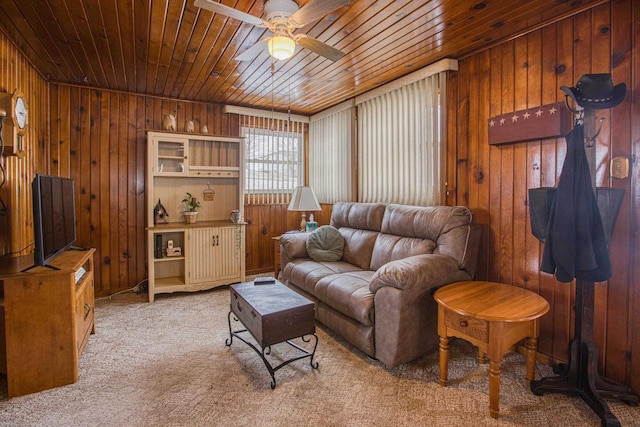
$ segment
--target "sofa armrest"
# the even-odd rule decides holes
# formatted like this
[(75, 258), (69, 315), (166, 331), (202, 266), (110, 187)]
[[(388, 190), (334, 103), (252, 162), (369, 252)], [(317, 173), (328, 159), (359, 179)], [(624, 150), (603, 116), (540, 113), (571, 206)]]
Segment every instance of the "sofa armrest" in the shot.
[(379, 268), (373, 276), (369, 286), (369, 290), (374, 293), (383, 287), (388, 286), (400, 289), (415, 289), (419, 288), (430, 289), (449, 283), (466, 280), (472, 280), (467, 272), (460, 269), (457, 261), (449, 256), (437, 254), (424, 254), (409, 257), (394, 261), (388, 263)]
[(281, 260), (282, 266), (291, 260), (298, 258), (308, 258), (309, 256), (306, 249), (307, 236), (311, 233), (305, 232), (301, 232), (299, 233), (294, 233), (284, 234), (280, 236), (281, 254)]

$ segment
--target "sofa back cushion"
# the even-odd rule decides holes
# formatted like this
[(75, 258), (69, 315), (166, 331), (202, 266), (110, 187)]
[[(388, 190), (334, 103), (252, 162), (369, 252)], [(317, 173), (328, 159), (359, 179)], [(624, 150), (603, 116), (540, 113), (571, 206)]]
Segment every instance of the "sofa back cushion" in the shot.
[(333, 207), (330, 225), (338, 229), (345, 239), (342, 261), (358, 266), (364, 270), (368, 270), (370, 266), (373, 249), (376, 239), (381, 229), (383, 216), (385, 211), (385, 204), (375, 203), (337, 202)]
[[(456, 260), (460, 267), (468, 271), (473, 275), (477, 250), (473, 253), (467, 250), (472, 232), (472, 215), (468, 208), (459, 206), (454, 207), (446, 206), (423, 207), (389, 204), (385, 210), (379, 240), (375, 245), (372, 257), (371, 269), (376, 270), (387, 262), (404, 257), (426, 253), (436, 253), (449, 256)], [(405, 237), (402, 239), (393, 239), (387, 235)], [(388, 244), (394, 245), (391, 249)]]
[(389, 262), (405, 258), (416, 255), (427, 254), (433, 253), (436, 247), (436, 243), (430, 240), (426, 239), (410, 237), (406, 237), (390, 234), (380, 233), (375, 242), (370, 267), (371, 270), (375, 271), (383, 265)]

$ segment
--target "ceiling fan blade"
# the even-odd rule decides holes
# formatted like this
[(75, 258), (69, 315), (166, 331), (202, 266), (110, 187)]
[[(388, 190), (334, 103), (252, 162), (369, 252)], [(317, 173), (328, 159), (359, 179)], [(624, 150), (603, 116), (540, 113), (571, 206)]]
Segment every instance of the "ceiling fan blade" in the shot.
[(295, 22), (296, 26), (301, 27), (309, 23), (319, 19), (328, 13), (338, 8), (349, 4), (349, 0), (311, 0), (311, 1), (292, 14), (290, 18)]
[(209, 0), (195, 0), (194, 5), (198, 7), (212, 11), (216, 13), (236, 19), (245, 22), (258, 26), (263, 26), (266, 24), (262, 19), (255, 16), (224, 5), (215, 1)]
[(255, 59), (260, 53), (267, 51), (267, 47), (268, 39), (264, 39), (259, 41), (251, 47), (236, 57), (235, 56), (235, 60), (240, 61), (247, 61)]
[(345, 53), (322, 42), (318, 41), (318, 40), (306, 35), (297, 35), (295, 39), (298, 44), (304, 48), (308, 49), (334, 62), (342, 58), (345, 54)]

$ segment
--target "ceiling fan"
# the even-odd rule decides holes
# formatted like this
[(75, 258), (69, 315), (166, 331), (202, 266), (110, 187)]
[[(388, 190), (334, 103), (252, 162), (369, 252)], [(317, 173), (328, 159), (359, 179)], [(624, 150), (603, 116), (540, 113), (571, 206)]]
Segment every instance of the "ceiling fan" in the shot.
[(195, 0), (194, 5), (256, 26), (269, 29), (274, 35), (260, 41), (235, 58), (241, 61), (252, 60), (267, 47), (271, 56), (277, 59), (287, 59), (294, 55), (296, 44), (333, 61), (341, 60), (345, 53), (314, 38), (304, 34), (292, 34), (295, 30), (321, 18), (328, 13), (338, 8), (349, 4), (349, 0), (311, 0), (301, 8), (292, 0), (267, 0), (264, 5), (265, 20), (255, 16), (224, 5), (213, 0)]

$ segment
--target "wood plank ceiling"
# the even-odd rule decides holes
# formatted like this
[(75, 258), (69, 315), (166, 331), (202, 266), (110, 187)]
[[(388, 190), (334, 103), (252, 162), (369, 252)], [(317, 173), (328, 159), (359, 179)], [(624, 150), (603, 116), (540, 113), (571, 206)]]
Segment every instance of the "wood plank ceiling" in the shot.
[[(307, 50), (297, 49), (295, 55), (287, 61), (273, 61), (266, 51), (252, 61), (237, 61), (233, 59), (269, 33), (263, 29), (195, 7), (191, 0), (1, 0), (0, 5), (0, 26), (25, 54), (37, 69), (50, 81), (171, 98), (272, 109), (309, 115), (320, 111), (444, 58), (458, 58), (552, 21), (600, 4), (604, 0), (407, 0), (385, 1), (355, 0), (296, 32), (312, 36), (345, 52), (346, 56), (334, 63)], [(223, 4), (262, 18), (264, 0), (222, 0)], [(296, 0), (299, 5), (307, 4), (310, 0)]]

